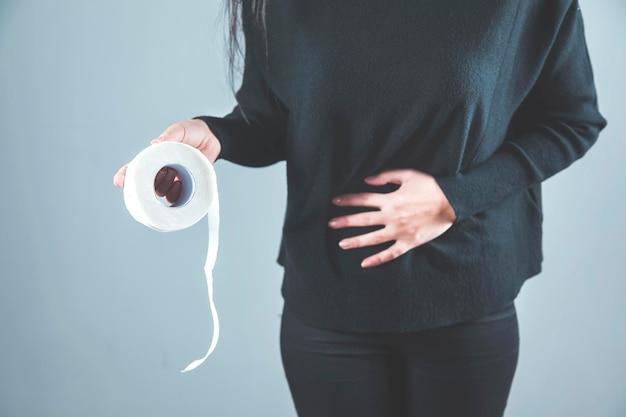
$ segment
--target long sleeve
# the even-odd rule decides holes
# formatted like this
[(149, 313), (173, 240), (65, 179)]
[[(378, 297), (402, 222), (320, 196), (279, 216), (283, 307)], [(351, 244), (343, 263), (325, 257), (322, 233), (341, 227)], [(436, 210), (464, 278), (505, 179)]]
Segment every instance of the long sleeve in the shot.
[[(304, 322), (320, 328), (357, 332), (414, 332), (469, 320), (491, 312), (514, 299), (527, 279), (540, 273), (542, 265), (542, 219), (539, 184), (587, 153), (606, 122), (598, 110), (594, 81), (577, 0), (496, 1), (468, 0), (382, 2), (378, 0), (352, 2), (324, 0), (306, 1), (268, 2), (266, 40), (259, 36), (248, 18), (243, 17), (246, 51), (243, 81), (237, 96), (238, 106), (226, 118), (203, 118), (223, 143), (222, 158), (241, 164), (259, 166), (286, 159), (287, 198), (279, 261), (284, 268), (282, 291), (287, 309)], [(387, 169), (416, 169), (434, 176), (457, 214), (458, 223), (439, 237), (377, 268), (360, 268), (361, 261), (381, 247), (345, 251), (338, 244), (341, 239), (365, 232), (364, 228), (329, 229), (328, 219), (351, 212), (331, 203), (332, 196), (374, 191), (362, 179)], [(250, 1), (243, 0), (244, 13), (251, 14)]]
[(536, 83), (516, 113), (503, 143), (495, 153), (482, 162), (456, 175), (436, 179), (456, 213), (459, 220), (493, 206), (506, 198), (546, 179), (565, 168), (584, 155), (593, 144), (606, 122), (598, 110), (592, 71), (585, 40), (582, 18), (577, 1), (573, 1), (564, 19)]
[(285, 159), (285, 152), (284, 147), (287, 110), (273, 93), (266, 81), (258, 61), (250, 34), (252, 28), (247, 28), (244, 21), (245, 48), (245, 62), (242, 83), (236, 94), (237, 104), (231, 113), (222, 118), (207, 116), (200, 116), (195, 118), (204, 121), (221, 142), (222, 149), (219, 157), (241, 165), (257, 167), (266, 166)]

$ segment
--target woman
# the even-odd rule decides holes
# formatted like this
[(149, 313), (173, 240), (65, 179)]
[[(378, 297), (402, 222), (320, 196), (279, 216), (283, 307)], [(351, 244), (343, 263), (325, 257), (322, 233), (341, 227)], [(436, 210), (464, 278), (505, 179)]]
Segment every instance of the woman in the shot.
[[(245, 44), (244, 74), (234, 111), (224, 118), (200, 117), (173, 125), (154, 141), (178, 140), (199, 148), (212, 163), (218, 157), (247, 166), (265, 166), (284, 159), (287, 163), (288, 201), (279, 260), (285, 269), (282, 291), (285, 303), (281, 333), (281, 348), (286, 375), (299, 416), (388, 416), (479, 417), (502, 416), (517, 363), (518, 331), (513, 301), (525, 280), (541, 272), (541, 182), (579, 159), (595, 141), (605, 122), (599, 111), (577, 0), (521, 1), (483, 0), (417, 1), (243, 0), (240, 5)], [(157, 192), (175, 200), (180, 188), (174, 170), (163, 170), (156, 180)], [(239, 0), (231, 0), (232, 32), (236, 34)], [(123, 167), (113, 181), (121, 187), (125, 171)]]

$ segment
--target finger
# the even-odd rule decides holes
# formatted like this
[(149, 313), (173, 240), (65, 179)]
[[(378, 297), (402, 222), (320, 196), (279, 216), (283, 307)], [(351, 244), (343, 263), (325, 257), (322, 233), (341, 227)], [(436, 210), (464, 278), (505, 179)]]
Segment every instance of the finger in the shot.
[(172, 186), (177, 175), (177, 171), (171, 168), (167, 167), (163, 167), (156, 175), (154, 184), (156, 196), (162, 197), (166, 195), (169, 191)]
[(182, 189), (182, 182), (178, 180), (174, 181), (167, 193), (166, 196), (167, 201), (171, 204), (173, 204), (177, 202), (180, 196)]
[(361, 235), (356, 236), (349, 238), (344, 239), (339, 242), (339, 246), (343, 249), (354, 249), (364, 247), (372, 246), (388, 242), (395, 239), (384, 227), (383, 229), (378, 230)]
[(338, 196), (332, 199), (332, 203), (338, 206), (349, 206), (370, 207), (374, 207), (378, 208), (381, 207), (384, 199), (384, 195), (377, 193), (358, 193), (354, 194), (349, 194)]
[(159, 187), (164, 188), (163, 181), (165, 181), (167, 177), (170, 172), (170, 168), (166, 166), (166, 167), (161, 168), (157, 173), (155, 177), (155, 190)]
[(408, 251), (408, 249), (404, 249), (403, 246), (396, 242), (395, 244), (384, 250), (363, 260), (361, 264), (361, 268), (369, 268), (373, 267), (378, 266), (391, 261), (399, 257)]
[(114, 177), (113, 181), (115, 186), (119, 187), (123, 187), (124, 185), (125, 177), (128, 166), (128, 164), (122, 166), (114, 176)]
[(374, 211), (372, 212), (367, 212), (351, 215), (334, 218), (330, 220), (328, 224), (332, 228), (336, 229), (348, 227), (352, 227), (369, 226), (380, 225), (384, 224), (383, 214), (379, 211)]
[(416, 171), (405, 169), (400, 170), (391, 170), (382, 172), (374, 176), (366, 178), (365, 182), (369, 184), (369, 185), (380, 186), (391, 183), (396, 184), (401, 184), (411, 178), (411, 175)]

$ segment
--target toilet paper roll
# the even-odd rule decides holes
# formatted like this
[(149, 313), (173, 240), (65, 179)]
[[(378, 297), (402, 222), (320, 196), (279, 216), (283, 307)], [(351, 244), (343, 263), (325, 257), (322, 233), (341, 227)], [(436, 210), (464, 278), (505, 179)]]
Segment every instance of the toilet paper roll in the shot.
[[(182, 372), (193, 370), (203, 362), (214, 351), (219, 338), (219, 320), (213, 298), (213, 278), (212, 273), (217, 255), (219, 231), (219, 204), (216, 175), (212, 165), (200, 151), (186, 144), (175, 142), (162, 142), (148, 147), (142, 151), (129, 163), (126, 173), (124, 189), (124, 201), (129, 212), (137, 221), (157, 231), (166, 232), (180, 230), (191, 226), (208, 214), (208, 246), (204, 269), (213, 324), (213, 334), (210, 346), (203, 358), (191, 362)], [(178, 201), (172, 205), (165, 202), (165, 198), (161, 198), (156, 195), (154, 188), (155, 177), (162, 167), (171, 167), (177, 171), (182, 184), (182, 190)]]

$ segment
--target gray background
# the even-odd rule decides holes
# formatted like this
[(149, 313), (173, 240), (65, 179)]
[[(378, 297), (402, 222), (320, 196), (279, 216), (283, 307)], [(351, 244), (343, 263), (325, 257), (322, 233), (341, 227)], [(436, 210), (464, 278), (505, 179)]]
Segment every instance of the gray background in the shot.
[[(295, 416), (280, 364), (277, 336), (282, 302), (279, 293), (281, 270), (275, 263), (285, 199), (284, 164), (262, 169), (246, 169), (223, 162), (217, 163), (223, 215), (221, 246), (216, 269), (216, 300), (222, 321), (222, 337), (215, 353), (200, 369), (184, 375), (177, 372), (208, 347), (211, 326), (202, 273), (206, 242), (206, 223), (178, 233), (157, 234), (133, 221), (124, 208), (121, 191), (112, 186), (112, 174), (170, 124), (199, 114), (225, 114), (234, 103), (226, 75), (223, 22), (219, 1), (182, 0), (177, 2), (56, 0), (0, 0), (0, 165), (2, 172), (0, 231), (0, 416)], [(624, 195), (626, 118), (624, 113), (626, 52), (625, 0), (583, 0), (582, 4), (603, 112), (610, 124), (588, 156), (545, 184), (545, 272), (527, 283), (518, 299), (522, 346), (520, 361), (507, 412), (508, 417), (616, 417), (626, 415), (625, 257)]]

